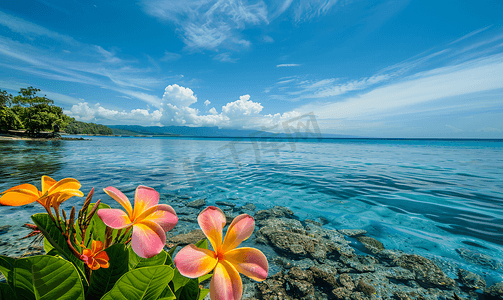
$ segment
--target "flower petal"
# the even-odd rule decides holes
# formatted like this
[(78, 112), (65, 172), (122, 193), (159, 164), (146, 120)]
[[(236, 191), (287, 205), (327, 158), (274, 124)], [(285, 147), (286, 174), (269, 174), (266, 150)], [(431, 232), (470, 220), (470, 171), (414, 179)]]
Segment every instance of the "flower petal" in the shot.
[(58, 182), (51, 177), (43, 175), (41, 180), (42, 184), (41, 186), (42, 188), (42, 194), (44, 194), (53, 186)]
[(266, 279), (268, 274), (268, 262), (266, 256), (259, 250), (254, 248), (245, 247), (232, 250), (224, 254), (224, 259), (235, 267), (236, 270), (246, 276), (257, 281), (262, 281)]
[(254, 230), (255, 224), (254, 218), (247, 214), (243, 214), (238, 216), (233, 220), (228, 229), (223, 243), (222, 250), (223, 253), (236, 248), (240, 243), (250, 237)]
[(220, 261), (215, 268), (212, 279), (210, 283), (210, 298), (213, 300), (240, 300), (242, 295), (243, 288), (241, 279), (239, 274), (236, 270), (232, 265), (225, 261)]
[(159, 200), (159, 193), (152, 188), (144, 186), (138, 186), (135, 192), (134, 213), (134, 218), (140, 215), (146, 210), (158, 204)]
[(103, 246), (104, 246), (103, 242), (99, 241), (93, 240), (91, 247), (93, 255), (103, 250)]
[(43, 193), (47, 192), (49, 194), (57, 193), (62, 191), (63, 190), (79, 190), (81, 186), (80, 182), (75, 179), (71, 178), (66, 178), (59, 181), (50, 187), (47, 191), (43, 191)]
[[(0, 204), (2, 205), (15, 206), (19, 206), (31, 203), (39, 199), (38, 193), (38, 189), (36, 197), (33, 193), (33, 189), (24, 189), (32, 185), (27, 184), (23, 184), (23, 185), (15, 187), (16, 189), (12, 188), (4, 192), (4, 193), (0, 198)], [(24, 187), (20, 189), (18, 187)]]
[(39, 197), (40, 195), (40, 194), (37, 188), (34, 186), (30, 184), (23, 184), (16, 186), (9, 189), (5, 191), (0, 193), (0, 194), (4, 194), (8, 192), (12, 192), (18, 190), (23, 190), (24, 193), (33, 195), (34, 196)]
[(191, 278), (196, 278), (204, 275), (208, 273), (214, 269), (218, 261), (213, 251), (207, 249), (199, 248), (192, 244), (190, 244), (181, 249), (177, 254), (174, 260), (176, 267), (183, 276)]
[(152, 221), (160, 225), (163, 229), (166, 232), (170, 230), (177, 224), (178, 220), (176, 213), (172, 207), (168, 205), (164, 204), (159, 204), (161, 205), (156, 205), (144, 211), (141, 215), (136, 217), (135, 221), (139, 221), (146, 220)]
[(145, 258), (149, 258), (154, 256), (160, 253), (164, 246), (166, 239), (165, 233), (161, 226), (154, 222), (146, 220), (144, 220), (141, 222), (133, 225), (133, 232), (132, 237), (131, 246), (135, 253), (141, 257)]
[(118, 202), (124, 207), (126, 211), (129, 216), (133, 217), (133, 209), (131, 203), (127, 197), (120, 191), (117, 189), (113, 187), (109, 186), (103, 190), (111, 197)]
[(106, 252), (104, 251), (102, 251), (95, 255), (94, 258), (99, 264), (101, 268), (108, 268), (109, 266), (109, 258)]
[(131, 225), (132, 223), (130, 220), (128, 215), (123, 211), (119, 209), (98, 209), (97, 213), (100, 219), (108, 226), (115, 229), (120, 229), (125, 228)]
[(223, 229), (226, 223), (225, 214), (218, 208), (213, 206), (209, 206), (202, 211), (198, 216), (197, 220), (200, 227), (203, 231), (206, 236), (209, 240), (215, 251), (219, 250), (222, 243)]

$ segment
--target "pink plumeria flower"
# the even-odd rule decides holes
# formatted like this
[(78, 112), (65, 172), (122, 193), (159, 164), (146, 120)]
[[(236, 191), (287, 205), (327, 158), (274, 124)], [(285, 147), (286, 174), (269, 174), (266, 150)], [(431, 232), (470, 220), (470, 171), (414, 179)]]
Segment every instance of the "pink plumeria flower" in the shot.
[(127, 212), (119, 209), (102, 209), (98, 210), (97, 214), (106, 225), (115, 229), (121, 229), (133, 226), (131, 246), (135, 253), (141, 257), (146, 258), (152, 257), (160, 253), (164, 246), (166, 239), (166, 232), (170, 230), (177, 224), (178, 218), (174, 210), (170, 205), (162, 204), (158, 204), (159, 200), (159, 193), (151, 188), (143, 186), (138, 186), (135, 192), (135, 201), (133, 209), (129, 200), (124, 194), (114, 187), (108, 187), (104, 189), (106, 193), (121, 204)]
[(215, 251), (199, 248), (192, 244), (181, 249), (175, 258), (175, 264), (181, 274), (190, 278), (196, 278), (204, 275), (214, 270), (210, 286), (210, 299), (215, 300), (236, 300), (241, 299), (243, 287), (239, 272), (257, 281), (262, 281), (266, 279), (268, 274), (268, 264), (266, 256), (258, 249), (248, 247), (236, 248), (240, 243), (250, 237), (253, 232), (255, 224), (254, 218), (247, 214), (238, 215), (230, 225), (222, 244), (223, 231), (226, 221), (224, 213), (217, 207), (209, 206), (198, 215), (198, 223)]

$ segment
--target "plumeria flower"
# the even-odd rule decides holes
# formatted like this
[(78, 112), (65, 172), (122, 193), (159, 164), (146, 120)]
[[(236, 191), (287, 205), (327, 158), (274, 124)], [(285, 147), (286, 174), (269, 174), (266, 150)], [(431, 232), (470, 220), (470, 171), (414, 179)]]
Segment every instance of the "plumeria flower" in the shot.
[(100, 268), (109, 268), (109, 258), (107, 254), (103, 249), (104, 247), (103, 242), (99, 241), (93, 241), (90, 249), (84, 249), (82, 254), (79, 258), (92, 270), (96, 270)]
[(149, 258), (158, 254), (162, 251), (166, 238), (166, 232), (170, 230), (177, 224), (178, 218), (174, 210), (170, 205), (162, 204), (158, 204), (159, 200), (159, 193), (151, 188), (143, 186), (138, 186), (135, 193), (134, 210), (129, 200), (124, 194), (114, 187), (108, 187), (104, 189), (106, 193), (121, 204), (126, 211), (118, 209), (102, 209), (98, 210), (97, 214), (106, 225), (115, 229), (122, 229), (132, 226), (133, 228), (131, 244), (132, 248), (137, 255), (144, 258)]
[(224, 213), (217, 207), (209, 206), (198, 215), (198, 223), (215, 251), (199, 248), (192, 244), (181, 249), (175, 258), (175, 264), (182, 275), (191, 278), (197, 278), (214, 270), (210, 286), (210, 299), (215, 300), (236, 300), (241, 299), (243, 287), (239, 272), (257, 281), (262, 281), (267, 278), (268, 270), (268, 264), (266, 256), (258, 249), (248, 247), (236, 248), (240, 243), (250, 237), (254, 230), (255, 222), (251, 215), (245, 214), (237, 216), (230, 225), (222, 243), (223, 230), (226, 220)]
[(60, 204), (73, 196), (83, 197), (83, 193), (79, 190), (82, 185), (75, 179), (71, 178), (67, 178), (57, 181), (48, 176), (42, 176), (42, 190), (40, 191), (34, 186), (30, 184), (22, 184), (9, 189), (1, 193), (0, 204), (11, 206), (19, 206), (31, 203), (37, 201), (46, 208), (50, 208), (52, 204), (53, 207), (58, 208)]

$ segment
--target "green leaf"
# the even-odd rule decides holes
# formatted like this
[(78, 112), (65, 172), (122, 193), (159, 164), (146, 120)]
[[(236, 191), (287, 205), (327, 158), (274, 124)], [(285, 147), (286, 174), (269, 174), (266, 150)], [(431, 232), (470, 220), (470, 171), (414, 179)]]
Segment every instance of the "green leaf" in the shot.
[(163, 265), (161, 266), (146, 267), (132, 270), (123, 275), (116, 283), (112, 289), (100, 299), (104, 300), (118, 300), (139, 299), (152, 300), (157, 299), (173, 276), (173, 269), (168, 266)]
[(174, 252), (176, 249), (178, 245), (177, 243), (176, 245), (171, 248), (168, 252), (168, 255), (171, 257), (173, 257)]
[(174, 270), (174, 274), (172, 282), (172, 289), (175, 293), (189, 281), (191, 279), (184, 276), (175, 268)]
[(163, 250), (157, 255), (153, 257), (149, 258), (143, 258), (137, 255), (132, 248), (133, 247), (128, 247), (129, 255), (129, 270), (137, 269), (139, 268), (153, 266), (164, 265), (168, 254)]
[(176, 297), (175, 295), (169, 286), (170, 285), (166, 286), (164, 290), (159, 297), (159, 300), (172, 300), (176, 299)]
[(115, 244), (105, 249), (105, 250), (109, 258), (109, 268), (101, 268), (92, 272), (89, 288), (86, 294), (86, 298), (91, 299), (98, 299), (111, 290), (116, 282), (126, 273), (128, 272), (128, 251), (124, 244)]
[(44, 237), (43, 242), (44, 251), (47, 253), (48, 253), (52, 250), (54, 249), (54, 248), (47, 239), (47, 238)]
[(67, 242), (62, 234), (56, 226), (51, 219), (48, 214), (44, 213), (39, 213), (32, 216), (32, 219), (37, 226), (51, 245), (58, 251), (61, 256), (68, 260), (76, 266), (82, 279), (84, 287), (88, 285), (84, 272), (84, 265), (82, 261), (75, 256), (69, 248)]
[(182, 300), (192, 300), (199, 299), (200, 290), (199, 288), (199, 284), (197, 279), (191, 279), (176, 293), (175, 294), (177, 295), (177, 299)]
[(205, 237), (205, 239), (203, 239), (199, 241), (194, 245), (199, 248), (208, 249), (208, 241)]
[(39, 255), (16, 260), (13, 272), (13, 284), (17, 299), (35, 299), (40, 300), (65, 299), (80, 299), (84, 300), (84, 289), (79, 275), (75, 266), (65, 260), (45, 255)]
[(210, 291), (209, 289), (202, 289), (200, 290), (199, 299), (197, 300), (203, 300)]
[(0, 255), (0, 272), (3, 274), (7, 281), (9, 281), (9, 277), (11, 274), (11, 273), (13, 270), (15, 262), (15, 259), (11, 257)]
[(165, 265), (170, 265), (168, 266), (174, 267), (174, 262), (169, 254), (167, 252), (166, 262), (165, 260)]
[(212, 277), (213, 274), (209, 273), (211, 274), (208, 274), (201, 276), (198, 278), (198, 282), (200, 283)]
[(10, 284), (4, 283), (0, 283), (0, 299), (9, 300), (15, 300), (15, 296), (13, 291), (9, 285)]

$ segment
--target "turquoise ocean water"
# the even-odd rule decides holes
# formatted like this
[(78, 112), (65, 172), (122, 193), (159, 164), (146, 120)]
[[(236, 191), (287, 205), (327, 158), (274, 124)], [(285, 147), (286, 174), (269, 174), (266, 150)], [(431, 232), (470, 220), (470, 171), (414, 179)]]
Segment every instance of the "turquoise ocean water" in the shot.
[[(161, 202), (168, 203), (172, 195), (205, 199), (209, 205), (221, 200), (240, 204), (253, 203), (261, 210), (276, 205), (290, 207), (301, 220), (323, 217), (328, 222), (324, 227), (336, 229), (366, 229), (369, 235), (379, 240), (389, 249), (397, 249), (444, 261), (468, 269), (484, 276), (489, 283), (503, 280), (503, 141), (383, 140), (331, 139), (290, 142), (242, 139), (90, 137), (91, 141), (0, 141), (0, 192), (21, 183), (30, 183), (40, 187), (40, 177), (46, 174), (58, 180), (69, 176), (80, 180), (85, 194), (93, 187), (97, 188), (95, 197), (113, 206), (117, 206), (101, 189), (112, 185), (133, 198), (135, 188), (140, 184), (152, 187), (161, 193)], [(30, 214), (43, 211), (39, 205), (22, 208), (0, 207), (0, 226), (8, 224), (16, 226), (29, 221)], [(497, 268), (491, 268), (460, 257), (460, 248), (491, 257)], [(73, 198), (65, 203), (65, 207), (80, 206), (83, 199)]]

